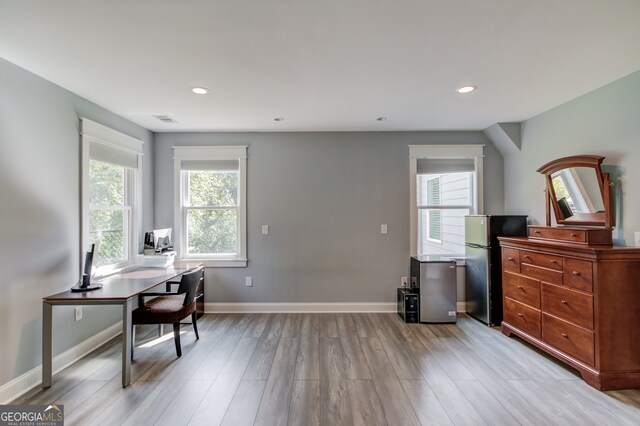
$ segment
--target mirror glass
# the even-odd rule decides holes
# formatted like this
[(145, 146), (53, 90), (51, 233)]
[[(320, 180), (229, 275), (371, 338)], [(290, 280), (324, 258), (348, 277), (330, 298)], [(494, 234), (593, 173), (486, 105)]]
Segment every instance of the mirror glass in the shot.
[(551, 176), (551, 180), (557, 203), (564, 217), (564, 221), (579, 220), (583, 214), (596, 213), (600, 213), (604, 212), (604, 203), (601, 189), (595, 169), (591, 167), (570, 167), (554, 172)]

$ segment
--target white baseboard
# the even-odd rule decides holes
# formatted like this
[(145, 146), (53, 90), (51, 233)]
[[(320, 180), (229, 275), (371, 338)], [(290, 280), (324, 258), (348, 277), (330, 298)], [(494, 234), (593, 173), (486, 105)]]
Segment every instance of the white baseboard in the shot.
[[(86, 340), (53, 358), (52, 369), (54, 374), (62, 370), (118, 335), (122, 333), (122, 320)], [(25, 393), (36, 386), (42, 384), (42, 366), (40, 365), (5, 384), (0, 387), (0, 404), (7, 404)]]
[(306, 312), (315, 313), (356, 312), (396, 312), (396, 303), (377, 302), (351, 303), (348, 302), (344, 303), (205, 303), (205, 313), (241, 313), (245, 312), (260, 313), (302, 313)]
[(457, 302), (457, 304), (456, 309), (458, 313), (466, 313), (466, 302)]

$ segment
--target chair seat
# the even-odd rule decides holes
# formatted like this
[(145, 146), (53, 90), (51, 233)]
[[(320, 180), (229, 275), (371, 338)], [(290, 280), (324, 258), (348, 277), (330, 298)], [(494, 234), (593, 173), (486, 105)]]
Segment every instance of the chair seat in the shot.
[(148, 300), (143, 307), (139, 307), (132, 312), (133, 324), (170, 324), (177, 323), (193, 313), (196, 308), (195, 300), (191, 305), (183, 306), (185, 298), (185, 294), (178, 294), (180, 295), (161, 296)]

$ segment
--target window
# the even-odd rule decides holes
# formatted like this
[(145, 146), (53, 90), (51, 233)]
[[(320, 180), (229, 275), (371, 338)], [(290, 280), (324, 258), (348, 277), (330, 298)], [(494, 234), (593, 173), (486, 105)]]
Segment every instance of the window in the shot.
[(82, 257), (91, 244), (96, 244), (96, 252), (93, 263), (96, 274), (103, 275), (133, 263), (138, 249), (138, 232), (140, 220), (139, 184), (140, 160), (142, 153), (142, 142), (83, 117), (82, 122), (82, 202), (83, 209), (82, 226)]
[(436, 254), (464, 254), (464, 216), (481, 212), (482, 145), (456, 145), (452, 146), (425, 145), (421, 146), (410, 146), (411, 202), (411, 255)]
[(176, 175), (176, 201), (175, 226), (180, 258), (208, 259), (207, 266), (246, 266), (246, 147), (174, 147), (174, 155)]

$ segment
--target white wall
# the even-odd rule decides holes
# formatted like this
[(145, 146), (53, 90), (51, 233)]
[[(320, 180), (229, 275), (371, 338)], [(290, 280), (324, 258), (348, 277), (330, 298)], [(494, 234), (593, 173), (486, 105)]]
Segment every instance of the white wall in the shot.
[[(80, 268), (80, 154), (79, 117), (84, 116), (145, 141), (143, 188), (143, 230), (152, 227), (152, 158), (151, 151), (152, 133), (98, 106), (0, 58), (0, 270), (3, 274), (0, 283), (0, 386), (41, 364), (41, 298), (68, 288), (78, 280)], [(83, 321), (73, 322), (73, 307), (55, 307), (54, 312), (54, 355), (63, 352), (117, 321), (119, 309), (110, 307), (85, 307)]]
[(589, 154), (606, 156), (604, 169), (612, 174), (615, 185), (613, 189), (617, 213), (614, 240), (617, 245), (633, 245), (633, 233), (640, 230), (640, 185), (640, 166), (640, 75), (640, 70), (626, 77), (525, 121), (522, 126), (522, 150), (504, 158), (506, 214), (528, 214), (532, 224), (545, 224), (544, 177), (535, 171), (538, 167), (553, 159), (570, 155)]

